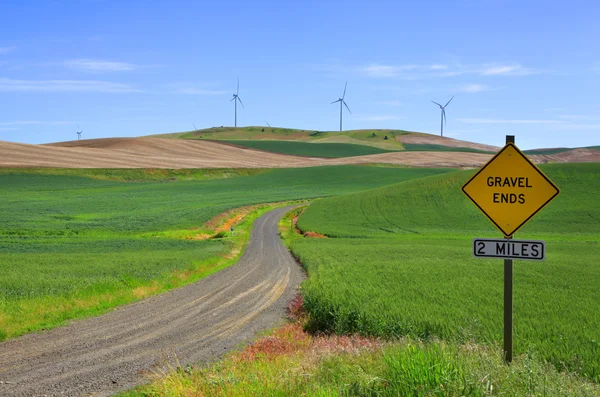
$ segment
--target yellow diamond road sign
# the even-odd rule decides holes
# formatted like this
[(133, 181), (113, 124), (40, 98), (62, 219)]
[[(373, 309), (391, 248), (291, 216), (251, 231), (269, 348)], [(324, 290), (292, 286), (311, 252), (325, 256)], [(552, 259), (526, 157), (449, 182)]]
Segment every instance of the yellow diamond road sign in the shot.
[(469, 180), (463, 185), (462, 190), (469, 198), (507, 237), (512, 235), (546, 205), (560, 193), (558, 187), (544, 175), (540, 169), (536, 166), (512, 143), (509, 143), (501, 150)]

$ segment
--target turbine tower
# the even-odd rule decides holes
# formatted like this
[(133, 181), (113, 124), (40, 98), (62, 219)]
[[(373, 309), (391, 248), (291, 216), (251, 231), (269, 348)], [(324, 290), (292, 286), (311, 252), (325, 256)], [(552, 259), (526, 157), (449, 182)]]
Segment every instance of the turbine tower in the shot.
[(234, 127), (237, 127), (237, 102), (239, 101), (243, 108), (244, 106), (239, 95), (239, 79), (238, 77), (237, 85), (237, 89), (236, 94), (233, 94), (233, 98), (229, 102), (234, 101), (235, 107), (235, 120)]
[(441, 110), (441, 135), (443, 138), (443, 128), (446, 123), (446, 114), (445, 109), (452, 100), (455, 97), (453, 96), (446, 104), (442, 106), (442, 105), (434, 101), (431, 101), (435, 104), (438, 105)]
[[(79, 131), (76, 132), (78, 136), (78, 140), (80, 140), (81, 135), (83, 131), (83, 130)], [(79, 125), (77, 124), (76, 124), (78, 129), (80, 129)]]
[(342, 130), (342, 119), (343, 109), (342, 105), (346, 106), (346, 107), (350, 114), (351, 114), (351, 112), (348, 106), (344, 100), (347, 86), (347, 82), (346, 82), (344, 90), (343, 96), (337, 100), (331, 103), (332, 104), (339, 102), (340, 104), (340, 133)]

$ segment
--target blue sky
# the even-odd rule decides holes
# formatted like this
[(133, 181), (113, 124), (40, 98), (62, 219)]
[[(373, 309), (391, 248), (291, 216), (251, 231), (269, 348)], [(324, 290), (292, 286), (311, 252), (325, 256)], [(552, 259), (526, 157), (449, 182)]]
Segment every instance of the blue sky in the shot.
[(351, 2), (323, 1), (224, 2), (212, 1), (115, 1), (111, 0), (41, 1), (0, 0), (0, 140), (39, 143), (76, 139), (76, 123), (82, 127), (84, 138), (145, 135), (180, 131), (233, 124), (233, 103), (229, 102), (240, 77), (240, 96), (246, 108), (237, 110), (239, 126), (264, 125), (317, 130), (338, 130), (339, 108), (329, 103), (339, 98), (348, 80), (347, 102), (353, 114), (344, 114), (344, 129), (395, 128), (439, 134), (439, 108), (429, 101), (444, 102), (456, 96), (447, 109), (446, 136), (502, 146), (505, 134), (514, 134), (521, 148), (600, 145), (600, 22), (600, 3), (596, 1), (504, 1), (500, 0)]

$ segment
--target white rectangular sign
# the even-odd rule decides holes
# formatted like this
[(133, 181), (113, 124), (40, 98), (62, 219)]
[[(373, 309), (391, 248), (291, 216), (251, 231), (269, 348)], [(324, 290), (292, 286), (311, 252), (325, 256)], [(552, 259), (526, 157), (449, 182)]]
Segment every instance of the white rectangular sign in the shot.
[(473, 255), (476, 257), (525, 260), (536, 260), (541, 261), (545, 259), (545, 241), (505, 239), (495, 239), (475, 238), (473, 241)]

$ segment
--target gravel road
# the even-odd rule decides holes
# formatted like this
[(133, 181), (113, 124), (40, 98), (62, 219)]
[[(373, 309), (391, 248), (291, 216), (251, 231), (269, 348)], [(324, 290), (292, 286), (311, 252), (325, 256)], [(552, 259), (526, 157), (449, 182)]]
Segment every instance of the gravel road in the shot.
[(105, 396), (147, 381), (147, 374), (172, 365), (212, 361), (254, 337), (258, 332), (275, 326), (284, 315), (285, 307), (294, 295), (304, 276), (300, 267), (282, 244), (278, 236), (277, 221), (291, 206), (268, 212), (255, 222), (249, 245), (238, 263), (196, 283), (125, 306), (102, 316), (74, 322), (70, 325), (39, 334), (31, 334), (0, 344), (0, 396)]

